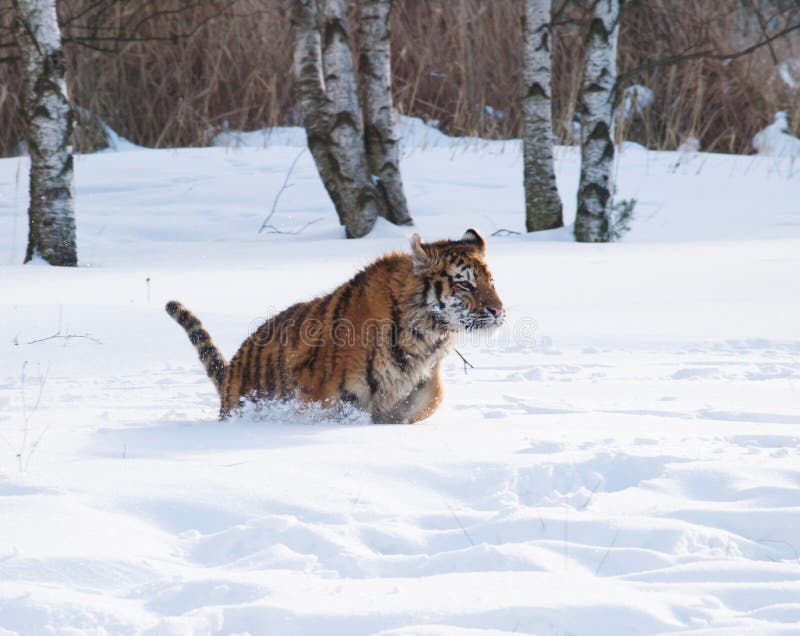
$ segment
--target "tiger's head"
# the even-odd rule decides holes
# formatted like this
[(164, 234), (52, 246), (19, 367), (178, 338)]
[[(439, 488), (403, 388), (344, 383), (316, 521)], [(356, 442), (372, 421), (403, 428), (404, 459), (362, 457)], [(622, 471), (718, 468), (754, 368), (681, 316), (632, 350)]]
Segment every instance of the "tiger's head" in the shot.
[(459, 241), (443, 240), (424, 244), (417, 233), (411, 237), (411, 248), (414, 272), (422, 281), (421, 301), (430, 313), (441, 323), (453, 331), (462, 330), (468, 331), (498, 327), (505, 320), (505, 311), (496, 291), (492, 277), (484, 258), (486, 241), (475, 229), (468, 229)]

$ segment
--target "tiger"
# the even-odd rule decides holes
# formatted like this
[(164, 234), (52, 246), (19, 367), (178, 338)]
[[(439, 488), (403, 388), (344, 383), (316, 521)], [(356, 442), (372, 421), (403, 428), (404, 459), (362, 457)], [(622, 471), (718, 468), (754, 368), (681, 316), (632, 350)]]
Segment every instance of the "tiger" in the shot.
[(424, 244), (417, 233), (410, 238), (410, 252), (392, 252), (377, 259), (331, 293), (289, 307), (261, 324), (244, 342), (228, 363), (198, 318), (178, 301), (167, 302), (166, 311), (185, 330), (220, 397), (220, 419), (225, 419), (249, 402), (265, 400), (293, 400), (333, 407), (349, 404), (369, 414), (375, 423), (416, 423), (432, 415), (443, 399), (441, 363), (454, 348), (458, 332), (498, 328), (504, 322), (506, 313), (485, 260), (486, 241), (477, 230), (468, 229), (460, 240), (441, 240)]

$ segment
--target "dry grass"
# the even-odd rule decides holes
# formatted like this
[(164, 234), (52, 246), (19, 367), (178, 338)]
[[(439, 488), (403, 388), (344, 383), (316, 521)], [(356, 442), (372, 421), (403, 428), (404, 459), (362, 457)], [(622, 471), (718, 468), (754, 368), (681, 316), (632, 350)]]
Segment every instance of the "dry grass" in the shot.
[[(204, 145), (222, 128), (247, 129), (298, 122), (292, 96), (289, 0), (139, 0), (113, 1), (61, 0), (60, 9), (67, 39), (81, 38), (104, 51), (66, 43), (70, 95), (89, 121), (98, 117), (135, 143), (157, 147)], [(521, 29), (522, 3), (517, 0), (395, 0), (393, 19), (393, 69), (396, 106), (403, 113), (436, 121), (449, 134), (494, 137), (517, 137), (520, 129)], [(624, 135), (654, 148), (675, 148), (687, 136), (699, 137), (704, 150), (749, 153), (752, 135), (771, 121), (775, 110), (788, 110), (790, 123), (800, 129), (800, 90), (791, 88), (779, 78), (774, 58), (800, 57), (800, 40), (796, 34), (736, 60), (696, 59), (634, 73), (627, 79), (655, 90), (655, 104), (625, 127)], [(781, 20), (800, 18), (800, 2), (753, 3), (749, 0), (632, 0), (624, 13), (619, 52), (620, 71), (627, 72), (651, 59), (701, 50), (717, 53), (736, 51), (761, 38), (753, 6), (781, 16), (765, 15), (770, 32), (780, 29)], [(553, 101), (555, 135), (568, 143), (580, 83), (583, 22), (581, 2), (555, 0), (558, 10), (554, 47)], [(17, 64), (0, 64), (0, 156), (12, 154), (22, 138), (20, 111), (21, 83)], [(9, 45), (10, 0), (0, 0), (0, 59), (15, 52)], [(81, 151), (97, 146), (96, 127), (82, 125), (75, 143)], [(133, 38), (129, 41), (102, 40), (121, 32)]]

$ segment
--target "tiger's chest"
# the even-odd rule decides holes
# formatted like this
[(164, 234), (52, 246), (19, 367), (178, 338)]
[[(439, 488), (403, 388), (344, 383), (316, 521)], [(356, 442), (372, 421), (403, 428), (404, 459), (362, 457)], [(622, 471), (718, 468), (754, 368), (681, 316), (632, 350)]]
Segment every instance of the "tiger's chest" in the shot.
[(456, 339), (448, 337), (432, 345), (428, 343), (415, 348), (388, 347), (381, 351), (381, 363), (374, 370), (377, 387), (370, 400), (373, 410), (387, 410), (405, 399), (421, 384), (429, 380), (442, 360), (452, 351)]

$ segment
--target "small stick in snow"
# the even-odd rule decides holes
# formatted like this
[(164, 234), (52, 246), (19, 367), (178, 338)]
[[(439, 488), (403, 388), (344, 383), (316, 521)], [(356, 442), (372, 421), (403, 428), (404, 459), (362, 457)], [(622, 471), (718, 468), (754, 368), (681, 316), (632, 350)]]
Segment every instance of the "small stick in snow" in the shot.
[(465, 535), (471, 545), (476, 546), (472, 538), (469, 533), (466, 529), (450, 504), (448, 503), (447, 505), (453, 517)]
[(298, 161), (306, 150), (305, 146), (297, 155), (292, 162), (286, 175), (283, 183), (274, 197), (270, 213), (265, 219), (257, 232), (260, 233), (267, 229), (271, 230), (274, 233), (282, 234), (285, 233), (295, 234), (299, 233), (304, 229), (316, 221), (312, 221), (303, 226), (301, 229), (294, 232), (284, 232), (269, 224), (270, 219), (274, 216), (280, 197), (284, 191), (290, 187), (289, 180)]
[(464, 369), (465, 375), (468, 373), (467, 370), (468, 365), (470, 369), (475, 367), (456, 349), (454, 350), (457, 354), (462, 360), (464, 364)]
[(584, 502), (579, 509), (584, 510), (587, 508), (598, 489), (603, 482), (603, 478), (601, 477), (596, 484)]
[(39, 343), (54, 339), (64, 339), (64, 347), (70, 339), (77, 338), (87, 339), (97, 344), (101, 344), (103, 342), (87, 333), (79, 334), (62, 333), (63, 306), (60, 306), (59, 311), (59, 320), (57, 332), (49, 336), (29, 341), (25, 344), (32, 344)]
[(602, 558), (597, 567), (595, 572), (595, 576), (599, 576), (600, 572), (606, 561), (611, 551), (615, 546), (620, 533), (620, 529), (618, 528), (613, 538), (611, 543)]
[(88, 334), (62, 334), (58, 332), (50, 336), (29, 341), (25, 344), (32, 344), (39, 343), (53, 339), (57, 339), (59, 338), (64, 339), (65, 343), (70, 339), (77, 338), (82, 338), (87, 339), (97, 344), (102, 344), (102, 341)]
[(495, 237), (500, 237), (512, 235), (517, 235), (521, 234), (520, 232), (501, 228), (492, 233), (491, 236)]
[(23, 436), (19, 451), (16, 455), (19, 471), (27, 470), (28, 465), (32, 456), (43, 436), (49, 427), (49, 422), (40, 433), (36, 440), (28, 451), (28, 455), (23, 467), (23, 460), (30, 431), (29, 424), (31, 418), (38, 409), (50, 369), (49, 363), (43, 375), (40, 377), (38, 391), (35, 401), (29, 410), (26, 398), (26, 369), (29, 361), (25, 360), (22, 366), (21, 377), (21, 391), (23, 418)]

